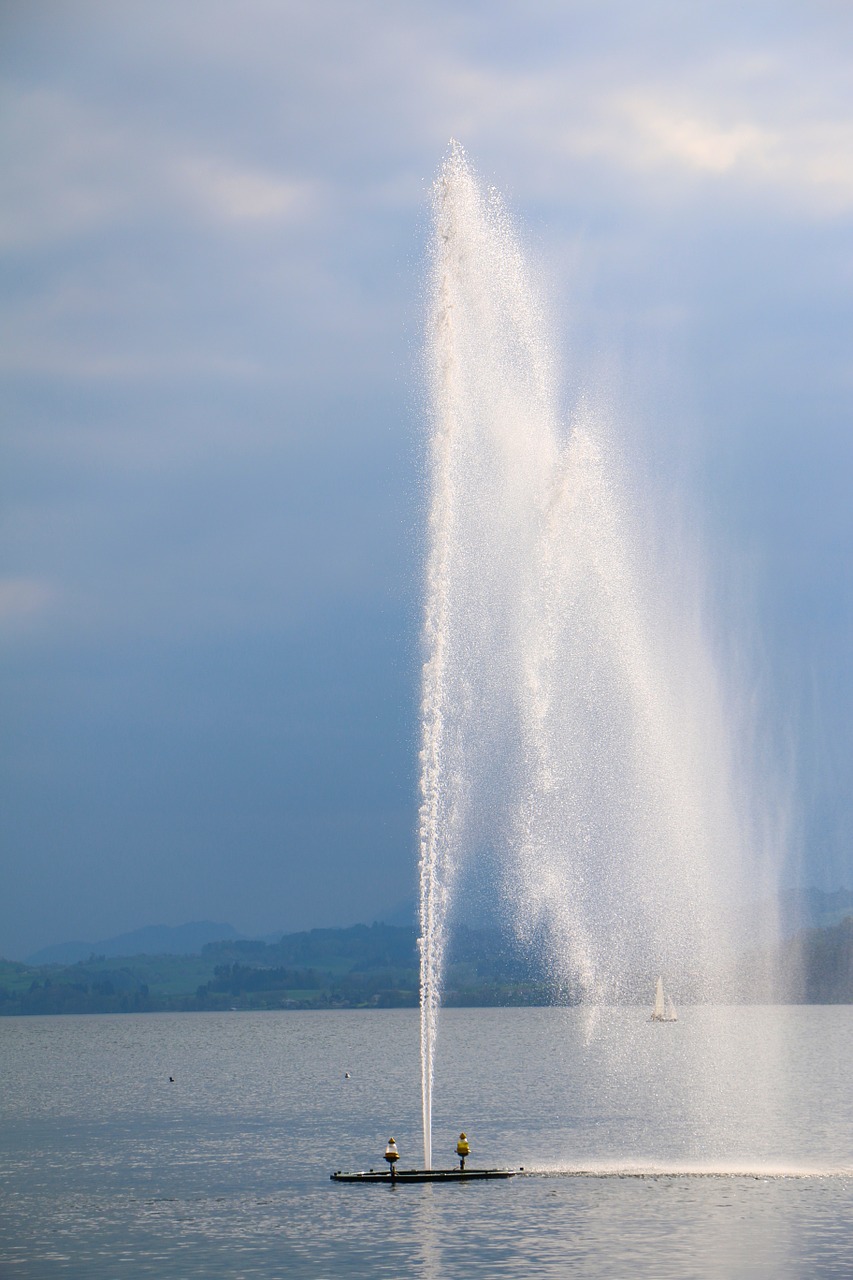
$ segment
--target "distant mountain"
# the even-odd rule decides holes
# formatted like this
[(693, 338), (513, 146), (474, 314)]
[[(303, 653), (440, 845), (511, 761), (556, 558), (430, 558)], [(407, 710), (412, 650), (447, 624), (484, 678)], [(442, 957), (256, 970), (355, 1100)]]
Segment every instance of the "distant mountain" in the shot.
[[(832, 927), (853, 914), (853, 890), (841, 888), (828, 892), (812, 887), (802, 889), (782, 890), (776, 901), (776, 911), (769, 913), (778, 917), (780, 937), (785, 938), (792, 937), (805, 929), (818, 929)], [(418, 924), (418, 907), (414, 898), (410, 898), (377, 915), (376, 919), (388, 925), (406, 927)], [(750, 920), (763, 918), (767, 913), (755, 903), (756, 910), (750, 913)], [(474, 927), (489, 930), (489, 923), (482, 924), (475, 917)], [(277, 941), (282, 935), (266, 937), (267, 942)], [(469, 912), (467, 919), (472, 920)]]
[(783, 937), (794, 935), (804, 929), (826, 928), (837, 924), (847, 917), (853, 916), (853, 890), (841, 888), (829, 893), (812, 887), (805, 889), (782, 891), (779, 896), (779, 914), (780, 932)]
[(203, 947), (210, 942), (238, 940), (242, 936), (231, 924), (201, 921), (177, 926), (148, 926), (107, 939), (94, 942), (72, 941), (49, 946), (27, 957), (27, 963), (35, 965), (56, 964), (73, 964), (87, 959), (94, 954), (108, 957), (142, 955), (187, 955), (200, 953)]
[(779, 996), (785, 1002), (826, 1004), (853, 1003), (853, 916), (848, 914), (836, 924), (803, 930), (795, 938), (782, 941), (778, 951)]
[[(418, 925), (419, 907), (414, 897), (409, 897), (390, 906), (386, 906), (375, 911), (368, 918), (374, 923), (382, 924), (398, 928), (410, 928)], [(292, 930), (280, 930), (260, 936), (257, 940), (272, 946), (299, 932)], [(329, 926), (334, 930), (344, 931), (353, 927), (366, 927), (361, 921), (357, 926), (342, 925), (338, 926)], [(316, 928), (308, 932), (317, 932)]]
[[(125, 1013), (253, 1010), (417, 1007), (419, 1000), (419, 958), (416, 927), (379, 924), (321, 929), (282, 935), (276, 942), (221, 936), (231, 926), (206, 923), (182, 927), (141, 930), (97, 944), (65, 944), (89, 951), (89, 957), (64, 965), (55, 960), (59, 947), (39, 953), (52, 961), (41, 966), (0, 960), (0, 1016), (93, 1013)], [(704, 983), (685, 971), (678, 989), (679, 1005), (709, 1000), (736, 1003), (853, 1003), (853, 914), (836, 925), (802, 930), (795, 937), (754, 947), (741, 955), (737, 974), (726, 968), (724, 986), (717, 985), (713, 971)], [(580, 995), (571, 982), (555, 985), (546, 956), (520, 946), (517, 939), (499, 929), (481, 930), (458, 924), (447, 942), (443, 1003), (453, 1007), (570, 1004)], [(612, 996), (615, 1003), (648, 1005), (655, 971), (615, 974)], [(197, 952), (186, 952), (196, 939), (217, 934)], [(130, 954), (105, 956), (105, 948)]]
[(383, 910), (376, 916), (377, 920), (388, 925), (399, 927), (406, 927), (416, 924), (418, 920), (418, 905), (415, 899), (411, 897)]
[[(246, 936), (227, 923), (200, 921), (177, 926), (150, 926), (98, 941), (69, 941), (44, 948), (26, 958), (26, 963), (33, 965), (71, 965), (95, 955), (109, 958), (142, 955), (197, 955), (210, 943), (249, 943)], [(782, 891), (777, 899), (781, 939), (791, 938), (805, 930), (831, 928), (853, 914), (853, 890), (842, 888), (829, 892), (813, 888)], [(417, 908), (413, 899), (408, 899), (382, 912), (382, 924), (417, 931)], [(267, 935), (251, 944), (274, 947), (284, 943), (286, 951), (299, 935), (278, 932)], [(311, 930), (312, 937), (335, 933), (346, 934), (346, 930)], [(753, 945), (771, 945), (770, 938), (753, 940)], [(289, 956), (278, 963), (294, 963)]]

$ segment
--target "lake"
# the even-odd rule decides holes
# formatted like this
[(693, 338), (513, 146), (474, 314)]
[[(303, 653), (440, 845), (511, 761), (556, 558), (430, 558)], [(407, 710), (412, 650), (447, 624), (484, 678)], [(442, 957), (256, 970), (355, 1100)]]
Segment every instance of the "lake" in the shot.
[(380, 1167), (387, 1137), (395, 1136), (404, 1168), (421, 1164), (418, 1014), (412, 1010), (18, 1018), (0, 1020), (0, 1276), (23, 1280), (257, 1277), (586, 1277), (853, 1277), (853, 1090), (853, 1008), (813, 1006), (774, 1008), (685, 1008), (675, 1024), (651, 1024), (645, 1009), (452, 1009), (441, 1014), (433, 1130), (434, 1164), (450, 1166), (460, 1129), (471, 1141), (470, 1166), (525, 1166), (525, 1175), (507, 1181), (429, 1186), (338, 1185), (329, 1181), (331, 1170)]

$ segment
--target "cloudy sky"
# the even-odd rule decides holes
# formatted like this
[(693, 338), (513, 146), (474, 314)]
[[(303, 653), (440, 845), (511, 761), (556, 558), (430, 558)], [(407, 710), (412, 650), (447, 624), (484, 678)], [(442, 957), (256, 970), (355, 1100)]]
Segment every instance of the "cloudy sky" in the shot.
[(850, 657), (853, 634), (853, 8), (845, 1), (426, 0), (130, 0), (5, 0), (0, 7), (0, 249), (2, 264), (2, 855), (0, 954), (16, 957), (65, 938), (97, 939), (145, 924), (216, 918), (251, 933), (375, 919), (414, 892), (424, 400), (420, 351), (430, 187), (451, 136), (461, 138), (479, 172), (506, 194), (551, 309), (566, 405), (605, 370), (624, 425), (625, 447), (696, 515), (717, 624), (759, 726), (755, 747), (782, 788), (789, 843), (804, 879), (827, 888), (853, 883), (853, 678)]

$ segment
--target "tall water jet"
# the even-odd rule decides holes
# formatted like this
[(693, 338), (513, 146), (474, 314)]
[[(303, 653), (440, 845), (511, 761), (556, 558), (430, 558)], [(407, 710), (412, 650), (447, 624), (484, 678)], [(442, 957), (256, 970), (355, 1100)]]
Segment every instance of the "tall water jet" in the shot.
[(496, 790), (486, 782), (504, 775), (518, 752), (502, 735), (508, 719), (498, 710), (514, 700), (523, 638), (517, 602), (507, 600), (506, 583), (523, 581), (534, 549), (535, 510), (554, 462), (550, 371), (540, 316), (525, 281), (522, 262), (499, 202), (479, 190), (460, 146), (453, 145), (436, 186), (433, 309), (428, 345), (432, 396), (431, 487), (424, 637), (426, 660), (423, 668), (420, 825), (421, 1033), (425, 1164), (431, 1165), (431, 1111), (436, 1030), (450, 897), (466, 851), (477, 843), (477, 830), (495, 829), (494, 814), (486, 822), (483, 807)]
[(725, 989), (734, 965), (736, 910), (745, 903), (743, 872), (750, 844), (738, 795), (727, 719), (702, 618), (675, 557), (667, 568), (646, 528), (605, 412), (581, 400), (567, 424), (561, 423), (546, 325), (507, 216), (496, 193), (482, 191), (460, 146), (453, 144), (435, 187), (431, 317), (427, 344), (432, 413), (422, 706), (420, 845), (421, 1045), (425, 1168), (430, 1168), (434, 1062), (445, 950), (453, 895), (471, 860), (487, 853), (499, 870), (498, 893), (519, 937), (545, 957), (556, 990), (594, 1006), (643, 997), (663, 970), (681, 1000), (707, 998)]

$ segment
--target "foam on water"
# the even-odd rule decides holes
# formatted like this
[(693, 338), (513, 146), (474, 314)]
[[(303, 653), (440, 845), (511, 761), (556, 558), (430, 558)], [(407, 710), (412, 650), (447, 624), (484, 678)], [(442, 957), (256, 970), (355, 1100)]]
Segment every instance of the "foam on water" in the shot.
[(793, 1165), (770, 1163), (705, 1162), (691, 1163), (656, 1161), (645, 1163), (625, 1163), (614, 1161), (602, 1161), (576, 1165), (557, 1163), (548, 1163), (524, 1167), (524, 1175), (556, 1177), (619, 1178), (654, 1179), (663, 1178), (709, 1178), (732, 1179), (790, 1179), (794, 1180), (848, 1178), (853, 1176), (853, 1166), (828, 1165)]
[(690, 575), (662, 564), (609, 415), (582, 398), (566, 422), (560, 412), (547, 326), (501, 200), (478, 184), (461, 147), (454, 143), (435, 186), (431, 316), (428, 343), (432, 415), (422, 694), (420, 846), (421, 1045), (425, 1168), (431, 1167), (432, 1101), (437, 1025), (447, 935), (455, 896), (478, 862), (493, 869), (493, 888), (520, 938), (547, 963), (555, 990), (594, 1007), (644, 994), (662, 972), (677, 1003), (726, 993), (735, 960), (737, 906), (746, 900), (743, 871), (751, 856), (725, 709), (696, 597), (682, 588)]

